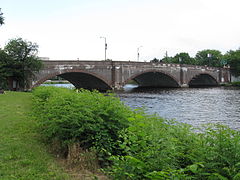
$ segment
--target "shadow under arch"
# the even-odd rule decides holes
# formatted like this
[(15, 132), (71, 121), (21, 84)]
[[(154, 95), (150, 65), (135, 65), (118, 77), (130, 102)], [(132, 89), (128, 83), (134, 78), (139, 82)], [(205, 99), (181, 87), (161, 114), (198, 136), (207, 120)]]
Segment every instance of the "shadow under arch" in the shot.
[(207, 73), (202, 73), (195, 75), (188, 83), (189, 87), (208, 87), (219, 86), (219, 84), (215, 78), (211, 75)]
[(100, 76), (94, 73), (91, 73), (79, 70), (65, 70), (67, 71), (60, 72), (56, 72), (45, 76), (36, 82), (32, 87), (33, 88), (38, 86), (42, 84), (47, 80), (52, 78), (56, 76), (59, 76), (73, 84), (77, 89), (81, 88), (91, 90), (96, 89), (102, 91), (110, 90), (112, 89), (110, 84)]
[(177, 79), (171, 75), (165, 72), (161, 71), (152, 70), (148, 70), (134, 75), (125, 81), (123, 85), (126, 85), (128, 81), (133, 80), (140, 86), (138, 87), (152, 87), (168, 88), (175, 88), (180, 87), (180, 84), (179, 84)]

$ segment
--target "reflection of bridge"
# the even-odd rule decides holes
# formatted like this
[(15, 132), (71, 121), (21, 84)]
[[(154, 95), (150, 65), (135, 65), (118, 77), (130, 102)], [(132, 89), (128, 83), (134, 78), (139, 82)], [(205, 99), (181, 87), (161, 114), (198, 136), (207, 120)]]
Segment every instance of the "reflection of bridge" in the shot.
[(59, 76), (71, 82), (76, 88), (97, 89), (101, 90), (112, 89), (120, 89), (130, 80), (135, 80), (141, 87), (176, 87), (209, 86), (215, 86), (221, 83), (225, 83), (230, 81), (230, 74), (229, 69), (223, 68), (217, 68), (200, 66), (190, 65), (169, 64), (161, 63), (137, 62), (115, 61), (43, 61), (44, 67), (36, 76), (32, 83), (32, 87), (35, 87), (41, 84), (45, 81), (55, 76)]

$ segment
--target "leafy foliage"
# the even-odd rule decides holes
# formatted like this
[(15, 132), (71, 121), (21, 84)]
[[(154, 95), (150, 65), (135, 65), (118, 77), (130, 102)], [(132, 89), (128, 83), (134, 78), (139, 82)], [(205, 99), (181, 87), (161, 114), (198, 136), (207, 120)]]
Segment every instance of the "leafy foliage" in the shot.
[(122, 140), (119, 137), (120, 130), (128, 127), (128, 117), (130, 116), (131, 112), (128, 107), (124, 106), (119, 100), (111, 95), (106, 96), (100, 93), (81, 90), (78, 94), (75, 91), (63, 88), (45, 87), (40, 87), (34, 90), (34, 115), (38, 119), (40, 131), (47, 142), (53, 143), (54, 141), (58, 141), (66, 150), (68, 145), (75, 143), (80, 143), (81, 148), (88, 149), (93, 148), (97, 151), (100, 162), (107, 162), (106, 158), (111, 154), (116, 155), (122, 153), (117, 142)]
[(161, 62), (159, 59), (155, 58), (149, 61), (153, 63), (157, 63)]
[(2, 50), (0, 48), (0, 88), (7, 89), (8, 85), (7, 83), (8, 77), (13, 76), (15, 76), (14, 71), (11, 65), (13, 63), (11, 58)]
[(174, 63), (185, 64), (190, 64), (194, 65), (196, 63), (194, 58), (191, 58), (189, 54), (185, 52), (182, 52), (177, 54), (173, 57), (173, 61)]
[(4, 20), (3, 13), (1, 11), (1, 7), (0, 10), (0, 26), (4, 24)]
[(198, 51), (195, 58), (198, 65), (206, 65), (214, 67), (220, 67), (221, 65), (222, 56), (221, 52), (217, 50), (212, 50), (208, 49), (206, 50)]
[(126, 155), (122, 156), (112, 156), (113, 166), (106, 171), (115, 179), (150, 179), (154, 180), (161, 179), (235, 179), (239, 177), (239, 168), (240, 156), (239, 152), (240, 144), (240, 133), (220, 125), (212, 126), (208, 126), (203, 133), (194, 133), (190, 126), (172, 121), (168, 121), (155, 116), (150, 116), (143, 113), (136, 112), (135, 117), (130, 117), (131, 125), (121, 133), (124, 140), (121, 146), (124, 150)]
[(11, 77), (17, 80), (19, 84), (21, 89), (25, 89), (29, 86), (28, 81), (30, 77), (31, 79), (34, 75), (34, 72), (36, 72), (42, 67), (42, 63), (41, 62), (37, 57), (36, 55), (38, 50), (38, 45), (29, 41), (26, 41), (21, 38), (16, 38), (18, 39), (11, 39), (8, 43), (4, 48), (4, 50), (0, 50), (0, 64), (1, 70), (0, 74), (3, 78), (2, 84), (4, 83), (3, 87), (6, 86), (6, 79), (10, 77)]
[(166, 56), (160, 60), (163, 62), (166, 63), (174, 63), (173, 57)]
[(234, 51), (232, 50), (223, 55), (220, 51), (216, 50), (207, 49), (205, 50), (198, 51), (194, 58), (192, 57), (186, 52), (177, 53), (176, 55), (172, 57), (167, 55), (167, 52), (165, 57), (160, 60), (156, 58), (152, 60), (149, 61), (155, 63), (161, 62), (168, 63), (184, 64), (197, 65), (206, 66), (204, 65), (215, 67), (222, 67), (225, 65), (231, 65), (231, 70), (235, 73), (239, 73), (240, 71), (238, 65), (240, 60), (239, 54), (239, 50)]
[(232, 73), (236, 76), (239, 76), (240, 74), (240, 49), (234, 51), (232, 50), (228, 51), (224, 56), (224, 57), (227, 61), (231, 68)]

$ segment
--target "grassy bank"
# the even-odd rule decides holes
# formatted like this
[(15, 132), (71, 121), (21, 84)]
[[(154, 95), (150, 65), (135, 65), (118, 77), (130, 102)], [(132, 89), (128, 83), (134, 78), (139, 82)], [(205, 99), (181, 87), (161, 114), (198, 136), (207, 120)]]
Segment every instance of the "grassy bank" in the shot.
[(237, 82), (231, 82), (230, 84), (233, 86), (240, 87), (240, 82), (239, 81)]
[(10, 180), (15, 179), (20, 180), (47, 179), (45, 180), (53, 179), (57, 179), (61, 180), (69, 178), (57, 164), (52, 156), (46, 151), (46, 147), (38, 141), (38, 137), (34, 130), (35, 123), (28, 115), (31, 108), (31, 93), (8, 92), (5, 94), (0, 94), (0, 180)]
[(232, 87), (230, 86), (235, 87), (240, 87), (240, 82), (239, 81), (233, 82), (232, 82), (224, 84), (221, 85), (223, 86)]

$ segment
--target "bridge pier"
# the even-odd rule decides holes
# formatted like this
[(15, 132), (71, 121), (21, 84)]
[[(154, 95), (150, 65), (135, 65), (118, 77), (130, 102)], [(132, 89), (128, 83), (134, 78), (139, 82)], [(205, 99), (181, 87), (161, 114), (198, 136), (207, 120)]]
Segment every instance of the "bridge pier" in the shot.
[(188, 88), (190, 86), (187, 84), (181, 84), (181, 88)]

